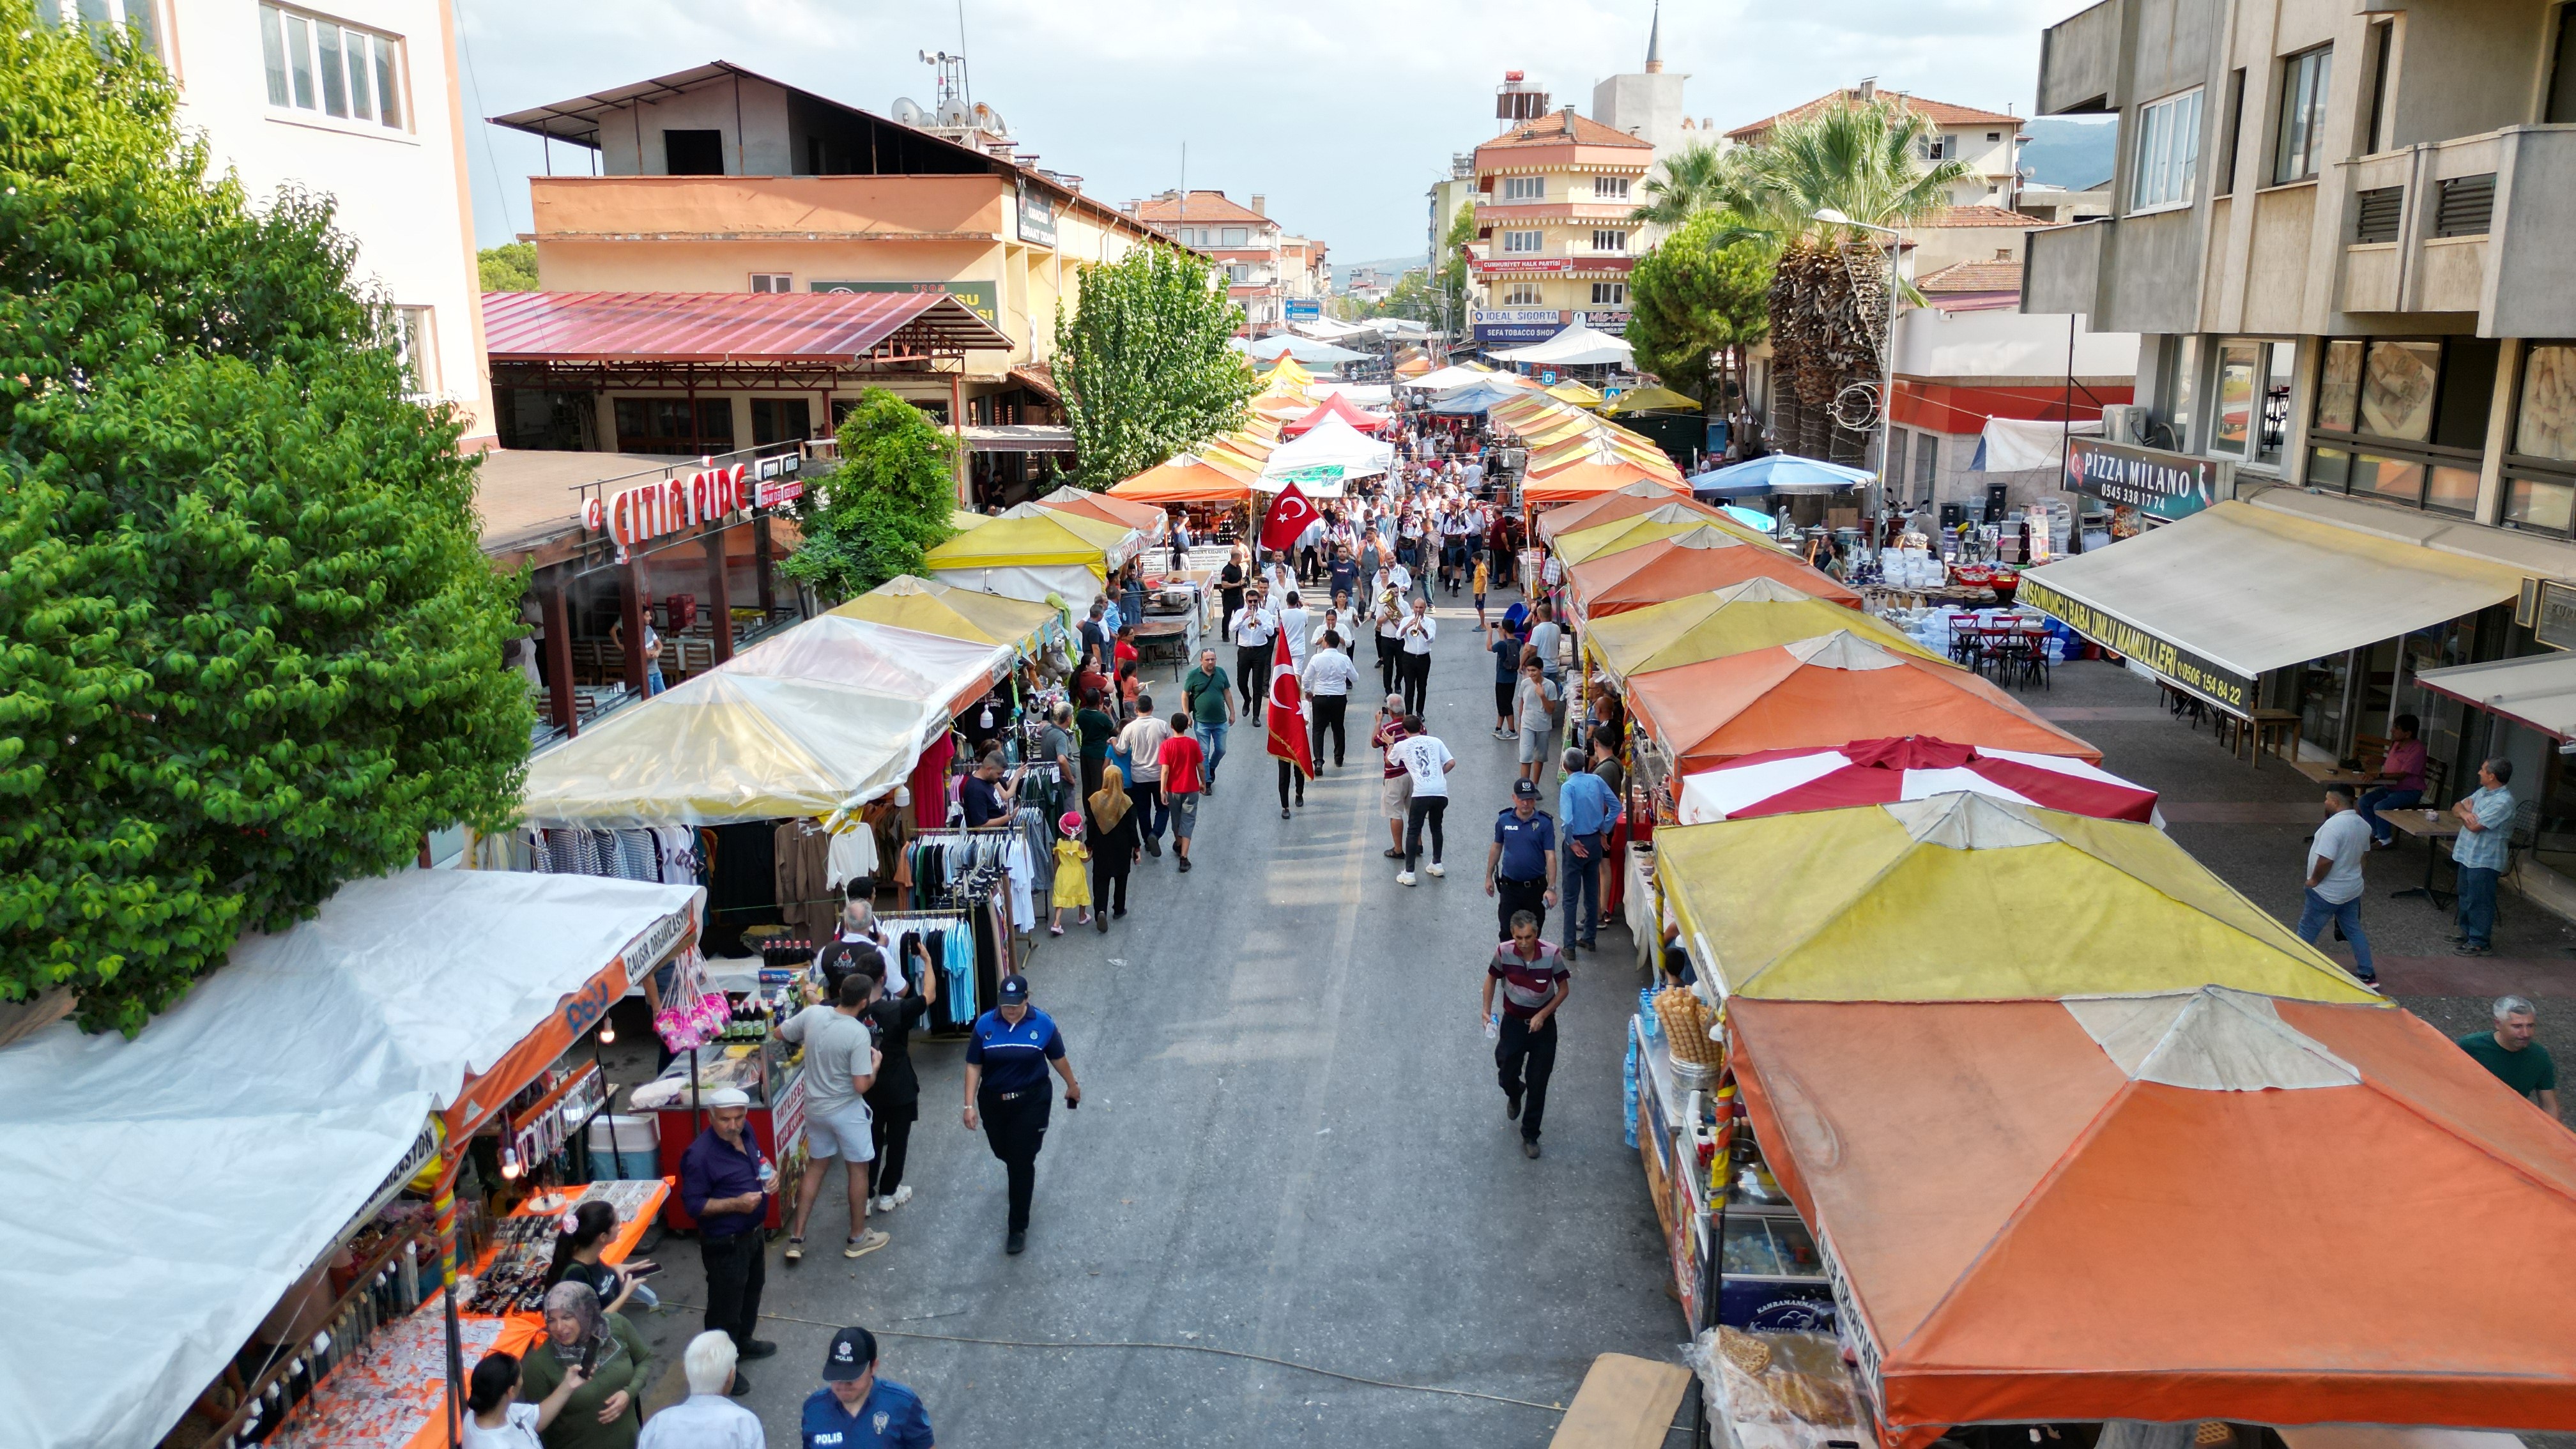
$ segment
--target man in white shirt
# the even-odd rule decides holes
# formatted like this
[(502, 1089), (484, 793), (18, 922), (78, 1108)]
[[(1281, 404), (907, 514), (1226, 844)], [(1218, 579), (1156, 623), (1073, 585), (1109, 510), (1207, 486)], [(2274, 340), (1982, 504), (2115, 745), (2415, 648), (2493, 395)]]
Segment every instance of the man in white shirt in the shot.
[(1428, 598), (1417, 597), (1412, 602), (1412, 612), (1401, 624), (1400, 686), (1406, 697), (1408, 713), (1419, 714), (1424, 711), (1432, 649), (1437, 633), (1437, 624), (1430, 612)]
[(1276, 629), (1276, 617), (1268, 610), (1266, 593), (1257, 588), (1248, 598), (1245, 607), (1234, 620), (1233, 641), (1237, 648), (1236, 681), (1243, 695), (1243, 708), (1248, 713), (1256, 709), (1266, 694), (1271, 665), (1270, 648)]
[(1431, 852), (1430, 874), (1436, 877), (1446, 875), (1442, 859), (1445, 843), (1443, 824), (1448, 797), (1446, 776), (1458, 763), (1443, 742), (1429, 734), (1417, 710), (1404, 721), (1409, 736), (1389, 749), (1388, 758), (1403, 763), (1411, 788), (1404, 838), (1405, 859), (1396, 883), (1410, 887), (1418, 883), (1414, 867), (1418, 863), (1427, 825)]
[(710, 1330), (695, 1337), (684, 1351), (683, 1363), (690, 1394), (684, 1401), (664, 1408), (645, 1422), (636, 1442), (637, 1449), (765, 1449), (766, 1439), (759, 1417), (728, 1396), (734, 1384), (737, 1348), (728, 1333)]
[(1275, 629), (1287, 637), (1293, 665), (1302, 672), (1310, 648), (1309, 617), (1300, 593), (1291, 588), (1284, 596), (1285, 604), (1275, 613)]
[(2349, 785), (2333, 784), (2325, 788), (2324, 808), (2327, 818), (2310, 842), (2302, 913), (2295, 932), (2304, 941), (2314, 944), (2328, 920), (2334, 921), (2353, 948), (2355, 975), (2366, 985), (2377, 986), (2372, 950), (2361, 925), (2358, 906), (2364, 890), (2362, 861), (2372, 839), (2368, 823), (2357, 813), (2355, 792)]
[(1345, 723), (1348, 698), (1359, 677), (1356, 667), (1342, 650), (1343, 640), (1337, 631), (1329, 630), (1322, 636), (1321, 646), (1301, 668), (1301, 685), (1313, 709), (1310, 730), (1310, 754), (1317, 769), (1324, 767), (1324, 738), (1329, 729), (1333, 745), (1332, 764), (1337, 768), (1344, 765), (1346, 752)]
[(1542, 671), (1551, 680), (1555, 680), (1561, 671), (1559, 656), (1562, 627), (1554, 620), (1552, 607), (1543, 601), (1534, 608), (1534, 621), (1528, 641), (1530, 647), (1536, 650)]

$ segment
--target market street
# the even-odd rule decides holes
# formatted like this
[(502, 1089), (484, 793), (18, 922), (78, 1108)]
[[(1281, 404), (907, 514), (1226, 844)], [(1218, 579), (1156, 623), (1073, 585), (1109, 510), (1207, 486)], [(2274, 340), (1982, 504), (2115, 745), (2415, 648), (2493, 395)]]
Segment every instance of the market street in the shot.
[[(1131, 914), (1105, 937), (1086, 928), (1039, 940), (1032, 999), (1057, 1019), (1086, 1092), (1079, 1111), (1057, 1104), (1041, 1164), (1028, 1253), (1003, 1256), (1003, 1168), (959, 1122), (962, 1045), (922, 1040), (914, 1049), (924, 1088), (905, 1208), (877, 1219), (893, 1243), (855, 1264), (840, 1258), (841, 1190), (827, 1186), (803, 1264), (784, 1269), (772, 1244), (762, 1331), (782, 1352), (745, 1368), (772, 1444), (786, 1445), (834, 1325), (864, 1323), (883, 1337), (883, 1372), (922, 1393), (945, 1444), (1156, 1445), (1545, 1445), (1558, 1417), (1541, 1409), (1351, 1383), (1263, 1363), (1160, 1349), (1051, 1349), (921, 1341), (906, 1333), (1047, 1343), (1151, 1341), (1263, 1355), (1381, 1380), (1562, 1405), (1599, 1352), (1665, 1357), (1683, 1334), (1660, 1241), (1621, 1124), (1622, 1035), (1638, 989), (1625, 929), (1604, 930), (1606, 970), (1587, 957), (1566, 1014), (1542, 1160), (1522, 1159), (1477, 1019), (1477, 991), (1495, 916), (1479, 880), (1493, 813), (1507, 804), (1513, 746), (1490, 739), (1490, 668), (1469, 608), (1443, 608), (1429, 720), (1456, 753), (1448, 876), (1404, 889), (1385, 858), (1376, 760), (1361, 751), (1367, 690), (1355, 694), (1349, 768), (1322, 773), (1293, 821), (1280, 821), (1259, 731), (1238, 725), (1184, 879), (1168, 855), (1139, 865)], [(665, 1298), (700, 1303), (695, 1243), (675, 1237), (656, 1249)], [(699, 1329), (696, 1311), (666, 1309), (643, 1324), (669, 1354)], [(671, 1374), (647, 1408), (680, 1393)]]

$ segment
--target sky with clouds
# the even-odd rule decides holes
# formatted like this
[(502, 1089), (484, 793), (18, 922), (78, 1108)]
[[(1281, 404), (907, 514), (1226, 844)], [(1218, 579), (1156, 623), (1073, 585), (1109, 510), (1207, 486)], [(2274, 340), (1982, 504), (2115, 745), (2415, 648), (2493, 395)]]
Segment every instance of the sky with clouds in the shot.
[[(725, 4), (624, 0), (611, 20), (598, 7), (509, 0), (456, 0), (469, 62), (465, 97), (477, 230), (486, 246), (529, 227), (527, 177), (547, 164), (539, 141), (476, 120), (722, 59), (882, 115), (899, 95), (927, 103), (936, 88), (919, 51), (965, 51), (976, 100), (992, 105), (1042, 166), (1083, 176), (1085, 192), (1113, 204), (1181, 183), (1184, 145), (1190, 186), (1267, 195), (1271, 216), (1327, 243), (1336, 262), (1422, 254), (1429, 185), (1446, 174), (1449, 157), (1494, 134), (1492, 91), (1510, 68), (1589, 114), (1592, 83), (1641, 63), (1652, 0), (1304, 0), (1292, 6), (1224, 0), (964, 0), (962, 48), (958, 0), (734, 0)], [(1775, 0), (1667, 0), (1663, 13), (1666, 69), (1688, 73), (1687, 110), (1729, 129), (1874, 74), (1882, 85), (1964, 105), (2030, 114), (2041, 28), (2081, 8), (2081, 0), (1847, 0), (1824, 6)], [(586, 170), (583, 152), (557, 145), (557, 170)]]

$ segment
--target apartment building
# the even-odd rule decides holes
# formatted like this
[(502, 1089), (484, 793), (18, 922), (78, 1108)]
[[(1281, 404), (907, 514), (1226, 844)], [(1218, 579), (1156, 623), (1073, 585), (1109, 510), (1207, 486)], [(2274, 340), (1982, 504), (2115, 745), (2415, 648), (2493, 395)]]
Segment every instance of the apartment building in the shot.
[(1879, 87), (1873, 77), (1725, 133), (1729, 143), (1758, 146), (1781, 122), (1808, 116), (1831, 106), (1893, 100), (1926, 119), (1930, 128), (1926, 160), (1966, 160), (1973, 174), (1952, 186), (1949, 200), (1953, 207), (1994, 207), (2012, 210), (2017, 206), (2019, 179), (2020, 118)]
[[(2141, 536), (2040, 573), (2044, 594), (2102, 631), (2126, 631), (2189, 690), (2230, 712), (2295, 711), (2299, 750), (2368, 759), (2397, 713), (2418, 713), (2455, 796), (2482, 752), (2517, 759), (2516, 795), (2541, 807), (2541, 854), (2576, 810), (2554, 743), (2576, 731), (2552, 706), (2480, 707), (2520, 686), (2501, 674), (2458, 685), (2452, 671), (2466, 665), (2569, 670), (2549, 608), (2576, 561), (2576, 249), (2576, 31), (2565, 3), (2316, 6), (2301, 0), (2103, 0), (2044, 31), (2038, 93), (2043, 114), (2117, 114), (2121, 142), (2108, 219), (2031, 235), (2023, 308), (2090, 313), (2097, 327), (2142, 333), (2137, 413), (2074, 483), (2137, 520)], [(2174, 601), (2112, 577), (2153, 561), (2175, 590), (2224, 584), (2238, 604), (2234, 639)]]
[(482, 323), (464, 149), (463, 113), (454, 63), (454, 17), (447, 0), (349, 0), (340, 8), (251, 3), (212, 5), (157, 0), (39, 0), (39, 14), (66, 23), (127, 25), (165, 64), (180, 88), (182, 126), (207, 138), (215, 172), (232, 169), (255, 201), (289, 185), (332, 197), (336, 224), (356, 245), (354, 276), (393, 305), (397, 334), (422, 399), (453, 403), (469, 415), (462, 445), (475, 450), (492, 444), (493, 412), (482, 357)]
[(1639, 224), (1630, 217), (1640, 198), (1636, 189), (1654, 160), (1653, 143), (1582, 116), (1571, 106), (1519, 120), (1474, 151), (1476, 236), (1470, 272), (1483, 297), (1471, 320), (1479, 346), (1515, 346), (1546, 339), (1578, 316), (1604, 331), (1623, 331), (1630, 312), (1627, 290)]
[(1125, 213), (1160, 234), (1209, 258), (1225, 275), (1229, 298), (1244, 309), (1247, 333), (1255, 336), (1278, 330), (1286, 320), (1287, 298), (1318, 299), (1329, 292), (1329, 271), (1324, 268), (1324, 244), (1307, 238), (1290, 236), (1267, 212), (1267, 196), (1254, 192), (1248, 205), (1231, 200), (1223, 190), (1173, 190), (1126, 204)]

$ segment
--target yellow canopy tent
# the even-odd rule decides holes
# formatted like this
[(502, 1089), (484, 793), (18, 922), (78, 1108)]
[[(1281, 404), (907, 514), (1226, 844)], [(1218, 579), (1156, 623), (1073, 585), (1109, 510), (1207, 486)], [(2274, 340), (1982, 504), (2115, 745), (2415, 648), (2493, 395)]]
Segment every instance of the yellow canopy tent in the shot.
[(2211, 872), (2155, 826), (2040, 810), (1977, 794), (1948, 794), (1899, 803), (1657, 829), (1656, 868), (1704, 981), (1720, 994), (1772, 999), (1854, 1001), (2018, 1000), (2191, 990), (2215, 984), (2271, 997), (2374, 1004), (2381, 999)]
[(1652, 411), (1701, 412), (1702, 405), (1697, 401), (1668, 387), (1648, 386), (1623, 393), (1611, 402), (1607, 411), (1613, 415)]
[(1313, 374), (1299, 364), (1292, 356), (1283, 352), (1266, 375), (1268, 381), (1273, 388), (1289, 387), (1302, 388), (1313, 381)]
[(961, 533), (981, 526), (991, 521), (992, 516), (963, 509), (952, 509), (950, 521), (953, 530)]
[(1758, 577), (1732, 586), (1595, 620), (1582, 636), (1583, 647), (1620, 683), (1630, 676), (1847, 630), (1884, 647), (1944, 663), (1949, 662), (1881, 619), (1817, 598), (1774, 578)]
[(982, 593), (904, 574), (828, 612), (833, 615), (868, 620), (904, 629), (1005, 646), (1021, 653), (1036, 652), (1060, 626), (1063, 617), (1047, 605)]
[(1740, 541), (1773, 548), (1766, 538), (1744, 525), (1711, 519), (1696, 509), (1668, 505), (1646, 513), (1559, 535), (1550, 547), (1568, 569), (1597, 557), (1667, 539), (1691, 535), (1704, 528), (1723, 532)]
[(1590, 408), (1600, 405), (1604, 400), (1604, 394), (1580, 381), (1568, 380), (1545, 389), (1550, 395), (1577, 407)]
[(1076, 529), (1072, 516), (1040, 509), (1050, 517), (997, 518), (982, 527), (946, 540), (923, 559), (933, 579), (963, 588), (1041, 603), (1054, 594), (1076, 613), (1087, 609), (1092, 599), (1099, 596), (1110, 565), (1104, 544)]
[(1143, 531), (1125, 524), (1068, 510), (1053, 508), (1040, 501), (1031, 501), (1005, 510), (998, 521), (1045, 519), (1056, 521), (1073, 533), (1097, 546), (1110, 568), (1120, 567), (1142, 550), (1147, 541)]

